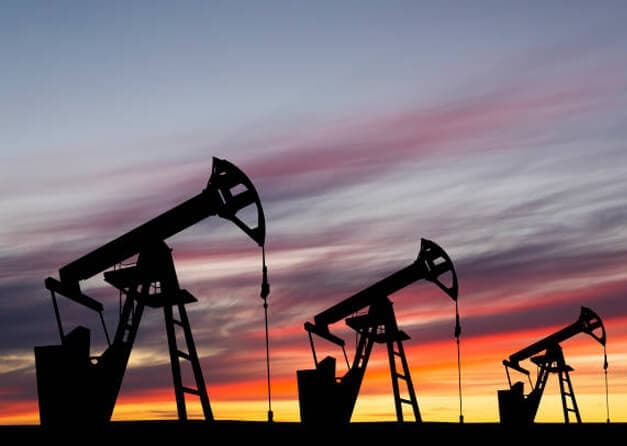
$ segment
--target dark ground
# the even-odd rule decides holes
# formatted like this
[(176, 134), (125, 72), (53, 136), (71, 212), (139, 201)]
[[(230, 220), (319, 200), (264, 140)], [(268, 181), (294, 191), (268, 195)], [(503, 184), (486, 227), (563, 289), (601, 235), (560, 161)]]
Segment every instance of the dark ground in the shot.
[(513, 428), (496, 423), (443, 423), (429, 422), (417, 423), (375, 422), (371, 423), (357, 422), (335, 428), (306, 426), (298, 422), (200, 421), (148, 421), (112, 422), (108, 425), (97, 429), (80, 426), (52, 429), (35, 425), (13, 426), (0, 426), (0, 442), (5, 445), (19, 442), (44, 441), (54, 444), (94, 444), (131, 445), (166, 444), (171, 441), (173, 446), (185, 442), (199, 444), (228, 444), (232, 442), (252, 441), (258, 444), (319, 444), (323, 445), (338, 444), (391, 446), (390, 443), (421, 444), (443, 442), (447, 444), (454, 441), (460, 444), (481, 444), (516, 445), (528, 440), (532, 445), (551, 444), (577, 445), (597, 441), (609, 441), (623, 443), (627, 438), (627, 423), (535, 424), (530, 426)]

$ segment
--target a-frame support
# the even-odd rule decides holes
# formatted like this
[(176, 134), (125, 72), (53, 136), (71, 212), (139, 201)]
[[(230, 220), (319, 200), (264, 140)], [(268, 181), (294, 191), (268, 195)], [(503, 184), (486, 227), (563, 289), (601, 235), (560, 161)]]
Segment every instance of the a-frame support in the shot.
[[(531, 361), (538, 365), (539, 371), (534, 391), (541, 395), (546, 385), (549, 373), (557, 373), (559, 382), (561, 399), (565, 423), (570, 423), (571, 415), (574, 415), (577, 423), (581, 423), (581, 419), (573, 388), (569, 373), (574, 369), (566, 364), (562, 349), (559, 344), (555, 344), (547, 349), (545, 355), (541, 355), (531, 358)], [(534, 412), (532, 419), (536, 416)]]
[[(350, 373), (357, 373), (361, 375), (355, 382), (361, 382), (374, 342), (385, 343), (387, 348), (397, 421), (404, 422), (403, 408), (404, 404), (411, 407), (415, 422), (421, 422), (421, 416), (405, 353), (402, 342), (410, 337), (403, 331), (398, 329), (392, 303), (389, 298), (385, 297), (372, 304), (367, 314), (353, 317), (346, 320), (347, 325), (356, 330), (361, 336), (356, 350), (354, 362)], [(353, 390), (355, 399), (359, 389), (357, 388)], [(403, 386), (406, 394), (402, 395), (402, 389)]]
[[(197, 300), (188, 291), (180, 288), (170, 249), (164, 242), (159, 242), (141, 251), (135, 265), (105, 272), (105, 280), (117, 288), (127, 296), (121, 314), (121, 319), (114, 341), (114, 346), (123, 339), (127, 349), (127, 359), (136, 335), (144, 306), (163, 309), (178, 416), (179, 420), (186, 420), (188, 416), (185, 394), (190, 394), (199, 398), (205, 420), (212, 421), (213, 416), (199, 360), (195, 346), (185, 305)], [(191, 387), (183, 382), (182, 364), (189, 364), (195, 382)], [(181, 343), (185, 344), (185, 348), (178, 347)], [(182, 335), (177, 334), (182, 330)]]

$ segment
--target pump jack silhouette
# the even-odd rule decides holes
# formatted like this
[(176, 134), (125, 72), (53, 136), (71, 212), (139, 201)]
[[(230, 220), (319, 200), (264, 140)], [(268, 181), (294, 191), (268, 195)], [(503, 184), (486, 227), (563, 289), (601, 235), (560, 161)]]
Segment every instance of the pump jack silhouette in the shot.
[[(407, 405), (411, 408), (415, 422), (419, 424), (422, 420), (403, 344), (409, 337), (405, 332), (399, 329), (389, 296), (414, 282), (424, 279), (434, 283), (457, 303), (458, 291), (457, 277), (452, 261), (443, 249), (431, 240), (422, 239), (418, 257), (409, 265), (316, 315), (313, 323), (307, 321), (304, 326), (308, 333), (316, 369), (297, 370), (297, 375), (301, 421), (305, 424), (321, 426), (349, 424), (374, 343), (384, 343), (387, 348), (397, 421), (404, 422), (403, 405)], [(312, 333), (342, 347), (349, 368), (345, 375), (336, 378), (335, 358), (330, 355), (318, 362)], [(352, 364), (348, 364), (344, 347), (346, 341), (330, 332), (329, 325), (342, 320), (358, 333), (358, 341)], [(456, 321), (455, 335), (458, 340), (460, 333), (459, 315), (456, 310)], [(355, 313), (366, 309), (366, 313), (355, 315)]]
[[(573, 415), (577, 423), (581, 423), (581, 418), (570, 375), (574, 368), (566, 364), (561, 343), (566, 340), (580, 333), (584, 333), (589, 335), (604, 347), (604, 362), (603, 366), (606, 372), (608, 365), (605, 352), (606, 334), (601, 318), (589, 308), (581, 307), (580, 316), (575, 322), (509, 356), (503, 363), (505, 367), (510, 388), (498, 391), (499, 414), (501, 423), (507, 425), (528, 425), (534, 422), (537, 412), (549, 376), (552, 372), (558, 375), (561, 400), (565, 424), (569, 424)], [(512, 382), (509, 372), (510, 368), (522, 373), (530, 378), (530, 372), (521, 366), (520, 362), (528, 359), (539, 367), (535, 383), (530, 382), (532, 389), (526, 396), (523, 389), (524, 385), (522, 381)]]
[[(45, 286), (51, 293), (61, 344), (35, 347), (36, 371), (41, 426), (88, 425), (104, 425), (110, 420), (145, 307), (163, 309), (178, 416), (180, 420), (187, 420), (186, 395), (198, 397), (205, 420), (212, 421), (213, 415), (185, 306), (198, 300), (179, 284), (170, 248), (164, 240), (210, 216), (218, 216), (234, 223), (264, 250), (265, 238), (265, 218), (259, 196), (249, 178), (234, 165), (225, 160), (214, 157), (212, 171), (206, 188), (199, 194), (59, 269), (59, 280), (52, 277), (45, 278)], [(65, 334), (55, 294), (61, 295), (98, 313), (109, 345), (100, 356), (90, 357), (90, 332), (85, 326), (78, 326)], [(111, 341), (103, 317), (103, 304), (82, 292), (80, 282), (103, 272), (105, 281), (120, 291), (124, 299), (114, 337)], [(248, 222), (238, 216), (241, 210), (250, 206), (256, 207), (256, 221)], [(263, 262), (263, 279), (261, 296), (267, 309), (266, 299), (269, 292), (264, 251)], [(191, 386), (183, 383), (182, 364), (190, 365), (194, 382)], [(136, 263), (131, 266), (117, 267), (122, 262), (136, 256)], [(185, 347), (177, 345), (177, 339), (185, 341)], [(182, 337), (177, 335), (182, 329)]]

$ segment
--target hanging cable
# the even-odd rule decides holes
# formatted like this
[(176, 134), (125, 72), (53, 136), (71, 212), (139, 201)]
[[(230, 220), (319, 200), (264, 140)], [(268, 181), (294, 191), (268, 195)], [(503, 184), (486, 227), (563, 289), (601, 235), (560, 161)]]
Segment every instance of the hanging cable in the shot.
[(606, 349), (606, 345), (605, 344), (603, 345), (604, 351), (604, 362), (603, 369), (604, 367), (605, 385), (606, 408), (606, 422), (610, 424), (609, 406), (609, 402), (608, 379), (608, 371), (607, 373), (608, 365)]
[(458, 375), (458, 382), (459, 404), (459, 419), (460, 423), (464, 422), (463, 416), (462, 403), (462, 397), (461, 374), (461, 365), (460, 342), (461, 328), (459, 315), (458, 304), (457, 298), (455, 301), (456, 311), (456, 320), (455, 333), (457, 348)]
[(108, 346), (111, 347), (111, 343), (108, 332), (103, 315), (103, 313), (102, 311), (98, 311), (100, 319)]
[(265, 317), (265, 329), (266, 351), (267, 381), (268, 405), (268, 421), (273, 422), (273, 413), (271, 403), (270, 367), (269, 348), (268, 318), (268, 307), (267, 298), (270, 292), (270, 288), (267, 276), (267, 267), (265, 259), (265, 246), (262, 246), (262, 282), (260, 295), (264, 302), (263, 304)]

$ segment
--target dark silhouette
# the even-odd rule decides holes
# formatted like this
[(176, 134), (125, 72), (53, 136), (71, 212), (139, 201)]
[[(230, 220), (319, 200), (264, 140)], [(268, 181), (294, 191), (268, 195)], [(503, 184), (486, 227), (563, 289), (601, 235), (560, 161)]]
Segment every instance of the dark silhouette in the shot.
[[(403, 421), (402, 403), (410, 405), (416, 422), (422, 421), (402, 341), (409, 339), (408, 335), (398, 328), (392, 303), (387, 296), (419, 280), (425, 279), (434, 283), (457, 303), (458, 289), (457, 276), (452, 262), (444, 250), (431, 240), (422, 239), (418, 257), (413, 263), (320, 313), (314, 317), (314, 323), (306, 322), (304, 326), (308, 333), (316, 369), (298, 370), (297, 375), (301, 421), (307, 425), (345, 425), (349, 423), (373, 346), (375, 342), (386, 344), (393, 387), (395, 408), (398, 422)], [(343, 376), (336, 379), (335, 358), (330, 355), (318, 362), (312, 333), (342, 347), (349, 371)], [(352, 366), (348, 362), (345, 349), (345, 341), (329, 331), (329, 325), (342, 319), (359, 334)], [(458, 338), (460, 333), (459, 320), (457, 315), (455, 334)], [(405, 384), (406, 396), (401, 397), (401, 382)], [(354, 317), (355, 313), (364, 309), (368, 312)], [(442, 281), (448, 278), (450, 283)]]
[[(271, 403), (267, 300), (270, 290), (265, 259), (265, 217), (258, 194), (248, 177), (234, 165), (214, 157), (212, 172), (205, 189), (199, 194), (59, 269), (59, 279), (47, 277), (44, 285), (50, 291), (61, 344), (34, 347), (41, 430), (30, 426), (0, 426), (1, 438), (17, 433), (23, 440), (28, 433), (35, 439), (50, 439), (51, 432), (65, 442), (68, 431), (78, 434), (98, 432), (99, 439), (130, 443), (175, 438), (215, 435), (237, 441), (252, 438), (278, 443), (290, 438), (293, 443), (324, 442), (332, 435), (338, 440), (363, 441), (384, 438), (436, 437), (445, 441), (502, 438), (516, 434), (522, 441), (559, 435), (562, 440), (598, 438), (599, 433), (623, 434), (625, 426), (609, 425), (609, 408), (606, 427), (595, 424), (582, 425), (569, 374), (573, 369), (566, 364), (560, 343), (580, 333), (586, 333), (603, 345), (607, 400), (607, 364), (605, 328), (599, 316), (587, 307), (581, 307), (581, 314), (576, 322), (504, 359), (510, 389), (498, 391), (500, 423), (463, 423), (461, 396), (459, 289), (456, 271), (447, 253), (433, 241), (421, 239), (419, 256), (409, 265), (321, 312), (305, 325), (316, 368), (296, 371), (301, 422), (274, 422)], [(219, 216), (234, 223), (262, 248), (262, 279), (260, 295), (265, 313), (266, 354), (268, 398), (268, 423), (214, 420), (185, 305), (198, 300), (179, 284), (168, 238), (210, 216)], [(423, 423), (403, 346), (409, 336), (398, 327), (390, 295), (415, 282), (423, 279), (436, 285), (455, 302), (457, 354), (459, 379), (460, 423)], [(110, 422), (145, 307), (163, 308), (178, 420), (156, 421)], [(397, 421), (389, 423), (373, 422), (350, 423), (367, 365), (375, 343), (385, 343), (387, 350)], [(90, 355), (90, 329), (80, 325), (65, 332), (57, 303), (57, 293), (98, 313), (108, 346), (100, 356)], [(106, 282), (121, 293), (120, 320), (111, 340), (103, 316), (103, 305), (81, 291), (81, 282), (102, 273)], [(533, 422), (550, 372), (558, 374), (565, 420), (568, 425), (573, 414), (578, 422), (565, 431), (558, 425)], [(318, 362), (313, 333), (342, 348), (348, 371), (342, 376), (336, 377), (336, 359), (328, 355)], [(520, 363), (527, 359), (539, 366), (539, 373), (530, 394), (524, 395), (522, 382), (511, 383), (509, 367), (530, 376)], [(352, 365), (347, 357), (344, 339), (330, 332), (330, 326), (342, 320), (358, 334)], [(205, 420), (188, 420), (186, 395), (198, 396)], [(241, 211), (250, 206), (257, 212), (252, 222), (246, 221)], [(414, 423), (404, 423), (404, 406), (413, 412)], [(191, 374), (182, 374), (182, 364), (191, 367)], [(183, 376), (192, 376), (193, 385), (185, 385)], [(178, 339), (186, 346), (177, 346)]]
[[(575, 416), (576, 422), (581, 423), (581, 419), (569, 373), (574, 369), (566, 364), (560, 343), (580, 333), (588, 334), (604, 346), (604, 369), (607, 370), (607, 357), (605, 353), (606, 337), (605, 329), (599, 316), (593, 311), (586, 307), (581, 307), (581, 312), (579, 317), (575, 322), (552, 334), (511, 355), (502, 363), (505, 367), (510, 388), (496, 392), (498, 396), (500, 423), (513, 426), (525, 426), (533, 423), (550, 373), (558, 374), (562, 405), (565, 423), (569, 423), (571, 414)], [(509, 372), (509, 367), (528, 376), (533, 389), (528, 394), (524, 396), (524, 385), (522, 381), (512, 383)], [(520, 366), (520, 362), (529, 359), (539, 367), (535, 382), (531, 383), (530, 372), (524, 368)]]
[[(233, 222), (263, 249), (265, 242), (265, 218), (258, 194), (248, 177), (230, 162), (214, 157), (212, 171), (207, 186), (201, 193), (80, 258), (59, 269), (59, 280), (49, 277), (44, 281), (51, 294), (62, 345), (36, 346), (35, 353), (40, 419), (42, 426), (85, 425), (102, 426), (110, 420), (145, 306), (163, 309), (179, 420), (187, 420), (185, 393), (199, 397), (205, 419), (212, 422), (213, 416), (185, 307), (197, 299), (186, 290), (180, 288), (171, 253), (164, 240), (208, 217), (216, 215)], [(100, 357), (90, 357), (90, 331), (81, 325), (65, 334), (60, 316), (55, 293), (98, 312), (100, 316), (108, 345)], [(104, 280), (125, 296), (117, 328), (111, 342), (102, 314), (103, 304), (81, 292), (80, 282), (104, 271)], [(257, 220), (251, 225), (238, 217), (238, 213), (249, 206), (256, 206)], [(180, 361), (188, 361), (195, 384), (189, 387), (183, 383)], [(267, 308), (266, 298), (269, 292), (264, 254), (263, 259), (263, 279), (261, 295)], [(182, 330), (186, 349), (177, 345), (176, 330)], [(119, 266), (123, 261), (136, 256), (136, 264)]]

